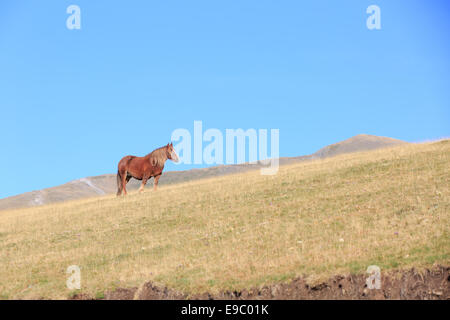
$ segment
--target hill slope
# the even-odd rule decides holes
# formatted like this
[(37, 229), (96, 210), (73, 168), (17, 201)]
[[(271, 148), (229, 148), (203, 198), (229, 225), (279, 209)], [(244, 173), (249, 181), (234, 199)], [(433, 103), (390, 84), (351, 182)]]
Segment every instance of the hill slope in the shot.
[(0, 214), (0, 298), (66, 298), (74, 293), (66, 288), (67, 266), (78, 265), (82, 271), (82, 292), (100, 298), (106, 291), (119, 287), (125, 288), (136, 287), (148, 281), (190, 294), (242, 289), (287, 281), (306, 274), (309, 283), (338, 274), (364, 274), (369, 265), (378, 265), (383, 273), (393, 269), (429, 267), (436, 263), (450, 265), (450, 140), (433, 143), (407, 145), (361, 153), (345, 154), (330, 158), (282, 166), (276, 176), (263, 176), (254, 171), (164, 186), (157, 192), (147, 191), (143, 194), (132, 193), (127, 197), (106, 196), (24, 209), (5, 211)]
[[(106, 174), (97, 176), (83, 178), (58, 186), (41, 190), (29, 192), (11, 197), (0, 199), (0, 210), (33, 206), (102, 195), (115, 193), (117, 189), (116, 184), (116, 174)], [(402, 141), (390, 138), (367, 135), (356, 136), (346, 140), (323, 148), (312, 155), (280, 159), (280, 165), (302, 161), (330, 157), (345, 153), (370, 150), (380, 148), (406, 143)], [(258, 165), (241, 164), (239, 165), (225, 165), (206, 168), (181, 171), (164, 172), (163, 176), (160, 180), (160, 185), (171, 184), (195, 180), (204, 178), (208, 178), (257, 169)], [(136, 190), (139, 186), (140, 182), (132, 178), (127, 187), (131, 190)], [(153, 179), (148, 182), (147, 187), (151, 187), (153, 184)]]

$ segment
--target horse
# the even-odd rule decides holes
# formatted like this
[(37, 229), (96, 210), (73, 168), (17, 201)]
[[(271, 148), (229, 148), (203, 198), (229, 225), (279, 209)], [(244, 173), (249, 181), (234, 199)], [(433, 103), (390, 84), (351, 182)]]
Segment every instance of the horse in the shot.
[(156, 191), (159, 179), (164, 168), (165, 162), (169, 159), (175, 162), (179, 161), (178, 156), (173, 147), (173, 142), (164, 146), (154, 150), (150, 153), (143, 157), (139, 157), (131, 155), (126, 156), (121, 159), (118, 164), (117, 181), (118, 190), (117, 192), (117, 196), (121, 195), (123, 190), (124, 195), (127, 195), (126, 185), (132, 177), (138, 180), (142, 180), (142, 183), (139, 189), (139, 192), (143, 192), (145, 185), (150, 178), (154, 176), (154, 190)]

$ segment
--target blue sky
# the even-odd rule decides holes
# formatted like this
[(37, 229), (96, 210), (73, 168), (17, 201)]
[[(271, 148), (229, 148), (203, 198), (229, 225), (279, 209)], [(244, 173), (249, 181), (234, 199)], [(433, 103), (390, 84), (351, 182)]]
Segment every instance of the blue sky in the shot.
[[(98, 1), (1, 1), (0, 6), (0, 104), (1, 116), (0, 137), (2, 178), (0, 198), (24, 192), (53, 186), (83, 177), (114, 172), (121, 157), (128, 154), (143, 155), (169, 142), (172, 131), (177, 128), (193, 130), (193, 120), (202, 120), (204, 128), (280, 129), (280, 156), (293, 156), (311, 153), (326, 145), (363, 133), (392, 137), (412, 142), (450, 136), (450, 9), (447, 1), (363, 1), (295, 1), (244, 0), (240, 1)], [(66, 7), (76, 3), (81, 9), (81, 30), (66, 29)], [(373, 3), (381, 8), (381, 30), (368, 30), (366, 8)], [(195, 166), (168, 163), (165, 170), (184, 170)]]

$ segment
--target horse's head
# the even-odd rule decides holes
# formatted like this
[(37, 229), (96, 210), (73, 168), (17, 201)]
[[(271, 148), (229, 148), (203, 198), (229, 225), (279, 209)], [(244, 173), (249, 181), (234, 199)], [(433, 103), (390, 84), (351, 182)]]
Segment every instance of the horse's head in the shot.
[(173, 146), (173, 143), (169, 143), (171, 144), (167, 144), (166, 148), (166, 152), (167, 158), (175, 162), (178, 162), (179, 160), (179, 158)]

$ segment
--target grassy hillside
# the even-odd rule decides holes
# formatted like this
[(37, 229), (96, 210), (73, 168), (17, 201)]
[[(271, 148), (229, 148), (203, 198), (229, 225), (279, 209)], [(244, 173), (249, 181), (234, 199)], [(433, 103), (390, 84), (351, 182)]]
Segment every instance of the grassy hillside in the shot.
[(308, 275), (311, 282), (339, 273), (363, 273), (371, 263), (380, 266), (382, 270), (430, 266), (435, 263), (450, 264), (450, 140), (433, 143), (400, 146), (389, 149), (342, 155), (333, 158), (304, 162), (283, 166), (276, 176), (262, 176), (256, 171), (161, 187), (156, 193), (148, 190), (143, 194), (131, 194), (124, 199), (111, 196), (18, 210), (0, 212), (0, 297), (5, 298), (65, 298), (74, 293), (66, 288), (66, 267), (77, 264), (81, 268), (82, 291), (101, 298), (106, 289), (137, 286), (151, 280), (185, 292), (197, 292), (244, 288), (288, 280), (300, 275)]
[[(71, 200), (75, 200), (107, 194), (115, 194), (117, 191), (116, 173), (82, 178), (55, 187), (23, 193), (18, 195), (0, 199), (0, 210), (21, 208), (66, 201)], [(287, 157), (279, 159), (281, 165), (314, 159), (330, 157), (345, 153), (362, 151), (366, 151), (379, 148), (391, 147), (400, 144), (405, 144), (406, 142), (390, 138), (363, 134), (361, 134), (325, 147), (310, 155), (294, 157)], [(201, 179), (210, 178), (236, 173), (240, 173), (261, 168), (259, 164), (246, 164), (222, 165), (198, 169), (194, 169), (182, 171), (174, 171), (164, 172), (159, 182), (160, 186), (185, 182)], [(139, 188), (141, 182), (132, 178), (126, 188), (130, 190), (135, 190)], [(152, 188), (153, 184), (153, 178), (147, 184), (147, 188)]]

